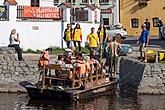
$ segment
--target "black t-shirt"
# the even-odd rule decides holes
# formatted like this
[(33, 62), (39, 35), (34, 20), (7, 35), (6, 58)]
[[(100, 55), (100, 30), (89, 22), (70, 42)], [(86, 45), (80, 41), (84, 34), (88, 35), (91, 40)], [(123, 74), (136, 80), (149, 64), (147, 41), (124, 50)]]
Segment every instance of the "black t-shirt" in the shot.
[(146, 26), (146, 29), (149, 30), (150, 30), (150, 22), (145, 22)]

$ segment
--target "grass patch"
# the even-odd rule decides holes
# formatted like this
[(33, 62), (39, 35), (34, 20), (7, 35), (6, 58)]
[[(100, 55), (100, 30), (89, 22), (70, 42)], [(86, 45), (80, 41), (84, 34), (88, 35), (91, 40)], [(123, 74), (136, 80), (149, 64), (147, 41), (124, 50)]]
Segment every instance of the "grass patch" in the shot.
[(41, 52), (41, 50), (37, 50), (35, 51), (31, 49), (26, 49), (28, 50), (23, 51), (23, 53), (27, 53), (40, 54)]
[(64, 51), (65, 50), (59, 47), (52, 47), (52, 54), (63, 53)]
[(160, 63), (165, 64), (165, 61), (160, 61)]
[[(52, 55), (59, 54), (59, 53), (63, 53), (65, 49), (63, 49), (59, 47), (52, 47)], [(28, 50), (23, 51), (23, 53), (28, 53), (39, 54), (44, 50), (37, 50), (35, 51), (31, 49), (26, 49)], [(90, 54), (88, 53), (90, 52), (88, 48), (81, 47), (83, 48), (81, 48), (82, 52), (82, 53), (86, 54)], [(75, 49), (78, 50), (78, 48)]]
[(91, 53), (89, 52), (91, 51), (87, 48), (82, 47), (84, 48), (80, 49), (82, 50), (82, 53), (87, 54)]

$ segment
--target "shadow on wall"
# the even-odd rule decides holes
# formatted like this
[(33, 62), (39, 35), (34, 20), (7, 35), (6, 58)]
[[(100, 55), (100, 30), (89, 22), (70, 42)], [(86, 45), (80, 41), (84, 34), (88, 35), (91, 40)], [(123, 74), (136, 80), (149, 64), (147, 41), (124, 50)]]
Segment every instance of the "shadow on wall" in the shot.
[(136, 94), (138, 89), (138, 87), (142, 79), (144, 71), (145, 65), (140, 63), (136, 61), (131, 60), (127, 58), (121, 58), (120, 62), (119, 83), (120, 90), (120, 94)]
[(147, 6), (145, 5), (140, 5), (138, 4), (133, 7), (132, 8), (129, 12), (132, 14), (133, 14), (142, 9)]
[(127, 8), (132, 5), (136, 3), (138, 0), (133, 0), (135, 1), (130, 0), (130, 1), (123, 3), (123, 7), (124, 5), (123, 9)]

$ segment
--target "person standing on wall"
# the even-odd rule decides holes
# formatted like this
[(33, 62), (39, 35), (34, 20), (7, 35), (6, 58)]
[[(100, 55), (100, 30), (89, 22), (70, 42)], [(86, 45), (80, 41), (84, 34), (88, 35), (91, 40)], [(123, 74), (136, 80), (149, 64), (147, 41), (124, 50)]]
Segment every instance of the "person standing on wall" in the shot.
[(106, 42), (107, 34), (107, 30), (102, 23), (101, 25), (100, 23), (100, 27), (99, 27), (97, 32), (99, 39), (99, 40), (102, 44), (105, 40)]
[(137, 42), (139, 45), (140, 43), (140, 49), (139, 47), (140, 54), (140, 58), (143, 62), (143, 55), (142, 55), (144, 52), (144, 62), (147, 62), (147, 56), (146, 51), (147, 51), (146, 47), (148, 46), (149, 40), (149, 32), (146, 28), (146, 25), (144, 24), (141, 26), (142, 30), (141, 34)]
[(81, 25), (77, 23), (73, 31), (72, 39), (74, 44), (75, 49), (76, 47), (76, 43), (78, 43), (79, 52), (80, 50), (81, 52), (81, 48), (82, 36), (82, 31), (80, 26)]
[(159, 33), (159, 39), (162, 39), (162, 34), (161, 30), (163, 25), (163, 23), (160, 17), (158, 20)]
[(93, 26), (91, 29), (91, 33), (87, 35), (86, 41), (90, 44), (89, 45), (90, 51), (94, 51), (92, 50), (97, 51), (98, 44), (99, 40), (98, 36), (95, 32), (94, 34), (95, 30), (95, 29)]
[(9, 39), (10, 42), (9, 47), (14, 47), (18, 55), (18, 60), (20, 61), (24, 61), (23, 57), (22, 56), (22, 50), (19, 45), (20, 45), (20, 40), (19, 35), (16, 31), (16, 29), (12, 29)]
[(147, 18), (146, 21), (144, 23), (146, 26), (146, 28), (149, 32), (150, 30), (150, 23)]
[(71, 39), (72, 33), (72, 29), (70, 25), (71, 24), (67, 24), (67, 27), (64, 32), (64, 38), (63, 38), (66, 42), (67, 48), (72, 48), (70, 47), (71, 43)]
[[(112, 42), (108, 43), (107, 47), (106, 48), (106, 52), (108, 53), (109, 51), (109, 56), (106, 56), (110, 58), (106, 59), (110, 61), (107, 61), (109, 65), (109, 71), (112, 78), (113, 76), (113, 74), (116, 78), (116, 76), (118, 65), (119, 54), (118, 53), (119, 49), (121, 49), (121, 45), (120, 41), (121, 37), (118, 33), (115, 37), (114, 35)], [(114, 74), (111, 73), (113, 72)]]

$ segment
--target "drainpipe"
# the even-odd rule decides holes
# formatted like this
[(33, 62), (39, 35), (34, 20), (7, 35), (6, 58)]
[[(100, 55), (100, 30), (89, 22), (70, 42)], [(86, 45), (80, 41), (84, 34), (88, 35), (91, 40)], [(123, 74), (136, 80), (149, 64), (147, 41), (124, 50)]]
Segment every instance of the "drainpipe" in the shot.
[(64, 29), (64, 20), (62, 18), (61, 25), (61, 46), (63, 50), (63, 39), (64, 33), (63, 35)]
[(100, 7), (100, 2), (99, 1), (101, 0), (97, 0), (97, 5), (95, 6)]

